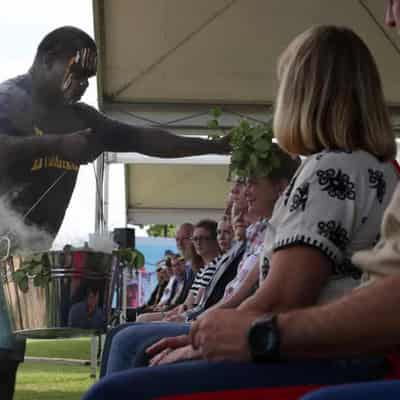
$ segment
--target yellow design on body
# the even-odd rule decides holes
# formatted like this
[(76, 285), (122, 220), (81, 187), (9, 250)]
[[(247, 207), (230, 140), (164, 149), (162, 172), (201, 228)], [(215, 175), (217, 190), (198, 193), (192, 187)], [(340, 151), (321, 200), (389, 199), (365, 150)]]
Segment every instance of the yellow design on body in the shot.
[[(45, 157), (38, 158), (34, 160), (30, 171), (37, 171), (43, 168), (54, 168), (61, 169), (69, 171), (79, 171), (79, 165), (67, 160), (60, 159), (57, 155)], [(43, 136), (44, 132), (36, 126), (34, 128), (34, 134), (37, 136)]]

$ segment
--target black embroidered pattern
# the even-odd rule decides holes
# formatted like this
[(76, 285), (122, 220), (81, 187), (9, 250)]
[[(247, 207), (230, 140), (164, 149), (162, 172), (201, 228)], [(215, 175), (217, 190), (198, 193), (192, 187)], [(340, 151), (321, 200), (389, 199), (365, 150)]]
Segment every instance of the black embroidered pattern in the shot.
[(301, 234), (297, 234), (290, 237), (285, 238), (276, 242), (274, 246), (274, 250), (280, 249), (296, 245), (303, 244), (311, 246), (317, 248), (322, 252), (330, 259), (335, 263), (337, 258), (333, 251), (324, 243), (312, 237)]
[(343, 260), (343, 262), (339, 265), (335, 265), (333, 273), (336, 275), (349, 276), (356, 280), (360, 280), (362, 273), (363, 272), (350, 261), (352, 260), (347, 258)]
[(264, 256), (263, 259), (263, 261), (261, 267), (261, 273), (263, 281), (265, 279), (266, 279), (268, 272), (269, 272), (270, 266), (268, 257)]
[(285, 200), (284, 201), (284, 205), (287, 206), (289, 198), (293, 189), (296, 179), (296, 177), (293, 177), (290, 182), (285, 192), (284, 193)]
[(336, 222), (332, 220), (326, 222), (320, 221), (318, 224), (318, 234), (319, 234), (327, 238), (341, 250), (345, 250), (350, 240), (347, 233), (346, 229), (341, 226), (340, 222)]
[(367, 222), (368, 218), (369, 217), (366, 216), (362, 217), (361, 222), (361, 224), (365, 224)]
[(327, 191), (329, 196), (343, 200), (347, 199), (354, 200), (356, 196), (354, 189), (354, 183), (350, 181), (349, 175), (342, 172), (341, 169), (336, 170), (332, 168), (325, 170), (317, 170), (317, 176), (319, 177), (318, 182), (321, 186), (323, 186), (322, 190)]
[(368, 169), (369, 177), (370, 188), (375, 189), (376, 189), (377, 193), (377, 198), (380, 203), (382, 203), (386, 190), (386, 183), (383, 177), (383, 173), (381, 171), (377, 170)]
[(308, 199), (309, 187), (309, 183), (305, 182), (297, 188), (293, 197), (291, 206), (290, 207), (289, 211), (291, 212), (298, 209), (299, 208), (301, 208), (301, 211), (304, 211)]
[(375, 238), (372, 244), (372, 246), (374, 246), (378, 244), (380, 240), (380, 233), (378, 233)]

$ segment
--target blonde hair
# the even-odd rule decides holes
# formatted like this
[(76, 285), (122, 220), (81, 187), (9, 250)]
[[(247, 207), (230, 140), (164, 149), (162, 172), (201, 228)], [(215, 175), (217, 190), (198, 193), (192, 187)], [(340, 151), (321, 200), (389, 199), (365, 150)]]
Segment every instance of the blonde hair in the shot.
[(280, 82), (274, 119), (274, 132), (280, 146), (292, 154), (310, 155), (325, 150), (364, 150), (383, 160), (394, 159), (396, 152), (395, 138), (390, 122), (384, 99), (380, 76), (372, 54), (359, 36), (349, 29), (335, 26), (321, 26), (311, 28), (295, 38), (282, 55), (278, 64), (278, 75)]

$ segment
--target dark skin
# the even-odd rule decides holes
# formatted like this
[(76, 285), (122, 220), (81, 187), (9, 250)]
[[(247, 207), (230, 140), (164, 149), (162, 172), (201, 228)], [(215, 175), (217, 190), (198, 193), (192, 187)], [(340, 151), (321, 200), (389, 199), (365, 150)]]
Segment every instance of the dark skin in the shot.
[(82, 97), (88, 86), (88, 77), (73, 74), (71, 87), (66, 91), (62, 91), (62, 85), (69, 58), (62, 59), (47, 57), (41, 62), (36, 62), (30, 72), (33, 83), (32, 106), (21, 120), (21, 127), (24, 131), (32, 132), (32, 124), (40, 125), (41, 129), (46, 132), (61, 134), (79, 131), (90, 127), (94, 132), (91, 145), (96, 144), (97, 152), (109, 151), (116, 152), (137, 152), (151, 156), (171, 158), (214, 153), (221, 154), (228, 153), (229, 149), (228, 140), (225, 138), (215, 142), (198, 138), (187, 138), (175, 135), (161, 129), (137, 127), (112, 120), (99, 113), (94, 108), (84, 107), (83, 111), (74, 107), (74, 103)]
[(60, 135), (32, 136), (23, 138), (17, 137), (12, 137), (4, 134), (0, 134), (0, 176), (4, 176), (12, 165), (16, 162), (25, 159), (29, 160), (36, 157), (46, 156), (51, 154), (57, 152), (63, 156), (79, 163), (84, 160), (82, 149), (87, 145), (88, 138), (92, 133), (90, 129), (81, 131), (70, 134)]
[[(137, 127), (112, 120), (91, 107), (79, 101), (88, 87), (88, 79), (96, 69), (95, 61), (88, 69), (71, 68), (71, 60), (75, 55), (38, 54), (31, 69), (22, 78), (26, 89), (19, 86), (17, 77), (11, 85), (4, 84), (0, 85), (0, 162), (1, 181), (0, 194), (19, 193), (10, 200), (13, 208), (23, 215), (51, 184), (64, 172), (61, 182), (38, 206), (30, 215), (27, 222), (45, 230), (53, 236), (57, 234), (74, 188), (78, 166), (94, 160), (104, 151), (117, 152), (136, 152), (157, 157), (171, 158), (214, 153), (218, 154), (229, 153), (229, 141), (227, 137), (217, 141), (211, 141), (199, 138), (187, 138), (178, 136), (161, 129)], [(6, 128), (1, 124), (2, 120), (7, 120)], [(12, 126), (12, 134), (7, 128), (8, 124)], [(95, 50), (91, 48), (91, 54), (95, 56)], [(25, 191), (20, 194), (21, 186)]]

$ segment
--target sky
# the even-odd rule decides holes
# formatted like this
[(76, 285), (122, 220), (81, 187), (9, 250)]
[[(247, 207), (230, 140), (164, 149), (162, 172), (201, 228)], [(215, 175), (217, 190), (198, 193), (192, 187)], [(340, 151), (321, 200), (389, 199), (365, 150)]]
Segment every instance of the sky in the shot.
[[(54, 29), (64, 25), (72, 25), (82, 29), (93, 37), (93, 29), (92, 0), (69, 0), (65, 2), (50, 0), (8, 0), (2, 2), (0, 9), (0, 52), (1, 56), (0, 73), (0, 82), (26, 72), (32, 63), (38, 44), (47, 33)], [(62, 226), (54, 244), (55, 249), (67, 243), (81, 245), (88, 240), (88, 234), (94, 230), (95, 196), (95, 179), (93, 165), (81, 166), (76, 187)], [(123, 169), (122, 165), (112, 165), (110, 172), (110, 196), (109, 225), (110, 229), (125, 226), (125, 200)], [(95, 78), (92, 78), (87, 92), (82, 100), (97, 108), (97, 95)], [(144, 231), (138, 230), (136, 235), (141, 236), (145, 235)]]

